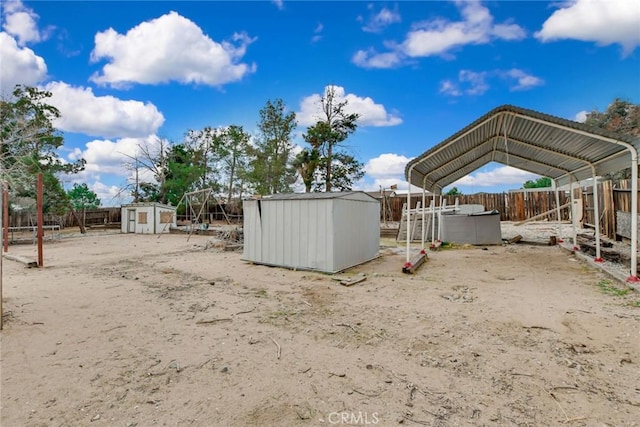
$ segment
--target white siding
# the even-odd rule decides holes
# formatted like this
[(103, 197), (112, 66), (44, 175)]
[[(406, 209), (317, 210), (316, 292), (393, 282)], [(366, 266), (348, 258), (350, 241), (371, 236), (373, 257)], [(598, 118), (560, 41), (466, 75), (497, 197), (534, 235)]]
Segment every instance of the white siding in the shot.
[[(152, 234), (169, 233), (171, 227), (176, 227), (176, 221), (175, 208), (165, 205), (154, 203), (140, 203), (136, 204), (124, 205), (121, 208), (121, 233)], [(169, 212), (173, 214), (171, 223), (161, 223), (161, 212)], [(146, 217), (146, 222), (140, 222), (141, 214)]]

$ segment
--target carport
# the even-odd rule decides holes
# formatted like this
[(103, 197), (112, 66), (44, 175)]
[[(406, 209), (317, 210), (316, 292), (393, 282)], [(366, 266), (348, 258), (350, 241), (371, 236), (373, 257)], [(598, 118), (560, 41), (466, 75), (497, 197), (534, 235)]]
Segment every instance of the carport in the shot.
[[(640, 146), (640, 138), (622, 135), (599, 128), (538, 112), (510, 105), (504, 105), (494, 109), (408, 163), (404, 171), (407, 181), (423, 190), (423, 207), (426, 192), (441, 195), (443, 188), (492, 161), (550, 178), (556, 193), (556, 206), (559, 218), (558, 188), (568, 188), (573, 202), (573, 185), (587, 179), (593, 179), (595, 219), (600, 217), (596, 181), (597, 177), (631, 167), (631, 269), (628, 281), (637, 281), (638, 185), (638, 150)], [(600, 253), (600, 231), (599, 220), (595, 220), (596, 262), (603, 262)], [(408, 238), (405, 268), (411, 266), (410, 243)], [(407, 194), (407, 209), (410, 209), (410, 190)], [(577, 232), (574, 222), (573, 237), (575, 245)], [(424, 254), (424, 237), (421, 250)]]

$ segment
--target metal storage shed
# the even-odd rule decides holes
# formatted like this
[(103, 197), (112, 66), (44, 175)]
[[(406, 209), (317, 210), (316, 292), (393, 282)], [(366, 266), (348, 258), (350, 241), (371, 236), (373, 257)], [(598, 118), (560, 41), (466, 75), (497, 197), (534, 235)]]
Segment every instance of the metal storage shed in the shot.
[(121, 233), (154, 234), (169, 233), (171, 227), (176, 227), (176, 207), (153, 202), (143, 202), (124, 205), (121, 208)]
[(280, 194), (260, 199), (245, 200), (243, 204), (244, 224), (244, 240), (243, 259), (254, 263), (292, 268), (334, 273), (370, 260), (378, 256), (379, 250), (380, 216), (379, 201), (363, 192)]
[[(573, 121), (510, 105), (503, 105), (492, 110), (450, 137), (409, 162), (404, 170), (408, 182), (423, 189), (423, 207), (426, 190), (440, 194), (443, 188), (490, 162), (496, 162), (551, 178), (555, 187), (567, 186), (572, 190), (574, 184), (589, 178), (595, 180), (599, 176), (631, 167), (631, 212), (638, 213), (638, 150), (640, 146), (640, 138), (620, 134)], [(632, 224), (631, 243), (631, 280), (637, 280), (637, 215), (631, 215)], [(599, 227), (596, 223), (596, 261), (601, 261)], [(597, 186), (594, 185), (595, 217), (599, 218), (597, 199)], [(409, 247), (407, 243), (407, 263), (410, 263)], [(574, 226), (574, 241), (576, 233)]]

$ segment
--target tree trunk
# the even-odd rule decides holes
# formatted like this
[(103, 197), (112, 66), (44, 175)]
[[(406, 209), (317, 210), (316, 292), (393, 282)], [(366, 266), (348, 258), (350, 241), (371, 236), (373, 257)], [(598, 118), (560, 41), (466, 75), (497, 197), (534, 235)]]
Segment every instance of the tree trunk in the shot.
[(328, 143), (327, 152), (326, 178), (325, 187), (325, 192), (331, 192), (331, 177), (332, 155), (332, 149), (333, 147), (331, 143)]
[(69, 204), (69, 207), (70, 211), (78, 223), (80, 228), (81, 234), (86, 234), (86, 230), (84, 226), (84, 222), (82, 221), (81, 220), (74, 208), (72, 204)]

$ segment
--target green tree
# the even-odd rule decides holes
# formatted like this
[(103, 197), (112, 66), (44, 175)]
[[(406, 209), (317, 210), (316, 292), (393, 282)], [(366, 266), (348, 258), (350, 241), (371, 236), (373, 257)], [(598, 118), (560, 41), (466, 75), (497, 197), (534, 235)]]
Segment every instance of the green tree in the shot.
[(526, 181), (523, 185), (523, 188), (527, 189), (536, 188), (548, 188), (552, 186), (552, 182), (550, 178), (546, 177), (543, 177), (539, 178), (535, 181), (530, 180)]
[(587, 114), (585, 124), (605, 129), (626, 135), (640, 135), (640, 105), (616, 98), (608, 107), (606, 111), (602, 112), (595, 110)]
[(231, 203), (232, 198), (235, 193), (241, 196), (243, 189), (243, 184), (248, 166), (247, 152), (249, 148), (250, 135), (243, 130), (242, 126), (232, 125), (227, 128), (218, 129), (215, 136), (216, 140), (217, 154), (220, 160), (219, 169), (224, 176), (225, 183), (223, 187), (227, 194), (227, 204)]
[[(96, 193), (92, 191), (88, 188), (87, 184), (83, 183), (84, 184), (74, 184), (72, 188), (67, 193), (67, 197), (70, 203), (72, 210), (72, 212), (78, 221), (80, 226), (81, 232), (84, 234), (86, 218), (86, 209), (94, 209), (99, 207), (101, 202)], [(82, 215), (80, 218), (75, 211), (80, 211)]]
[(295, 112), (288, 112), (284, 103), (280, 98), (274, 101), (268, 100), (265, 106), (260, 111), (260, 121), (258, 125), (259, 134), (256, 139), (255, 146), (249, 149), (250, 159), (248, 177), (257, 192), (266, 195), (291, 191), (291, 185), (295, 182), (296, 169), (292, 166), (292, 135), (297, 125)]
[(222, 151), (219, 145), (223, 140), (217, 137), (219, 130), (208, 126), (200, 130), (188, 130), (185, 136), (184, 144), (190, 151), (195, 156), (194, 160), (199, 165), (201, 172), (200, 181), (198, 185), (199, 189), (213, 188), (217, 192), (221, 187), (219, 183), (220, 179), (219, 170), (220, 155)]
[(56, 152), (64, 143), (63, 135), (53, 126), (53, 121), (61, 116), (59, 111), (45, 101), (53, 94), (33, 87), (17, 85), (14, 90), (10, 99), (0, 99), (0, 177), (9, 183), (11, 194), (18, 196), (35, 197), (35, 188), (37, 173), (43, 173), (44, 181), (44, 208), (47, 213), (63, 213), (68, 205), (68, 199), (57, 175), (63, 173), (76, 173), (84, 169), (84, 158), (72, 163), (63, 162)]
[(463, 194), (456, 188), (458, 187), (454, 187), (445, 193), (446, 196), (460, 196)]
[(292, 163), (302, 180), (305, 186), (305, 190), (307, 193), (312, 191), (315, 180), (316, 172), (318, 168), (320, 160), (320, 156), (318, 150), (314, 148), (309, 149), (305, 148), (297, 155)]
[(90, 209), (94, 209), (99, 207), (101, 202), (96, 193), (89, 189), (86, 183), (80, 184), (74, 184), (72, 188), (67, 192), (67, 194), (71, 203), (76, 210)]
[(177, 206), (184, 193), (198, 190), (198, 184), (205, 168), (201, 160), (200, 155), (191, 148), (183, 144), (176, 144), (171, 147), (168, 156), (167, 172), (165, 183), (167, 201), (174, 206)]
[[(640, 105), (616, 98), (608, 107), (606, 111), (602, 112), (595, 110), (587, 114), (585, 123), (589, 125), (626, 135), (631, 135), (636, 136), (640, 135)], [(629, 179), (632, 171), (628, 168), (615, 173), (607, 175), (607, 178), (616, 180), (625, 179)]]
[[(363, 177), (365, 173), (363, 164), (356, 159), (351, 155), (343, 151), (333, 153), (331, 172), (332, 174), (330, 181), (332, 190), (343, 191), (349, 191), (353, 189), (354, 183)], [(326, 175), (326, 163), (329, 159), (325, 157), (320, 159), (319, 163), (318, 174), (320, 178), (315, 187), (316, 191), (324, 191), (327, 182)]]
[[(346, 113), (348, 101), (339, 99), (335, 90), (335, 86), (327, 86), (324, 95), (321, 99), (322, 118), (308, 129), (304, 139), (316, 150), (321, 154), (319, 167), (323, 169), (320, 174), (324, 181), (321, 186), (325, 191), (330, 192), (335, 184), (340, 188), (351, 186), (345, 181), (345, 171), (353, 174), (348, 181), (352, 182), (364, 175), (362, 164), (351, 157), (351, 162), (345, 152), (335, 152), (357, 128), (357, 121), (360, 116), (356, 113)], [(340, 168), (339, 176), (334, 180), (333, 167)]]

